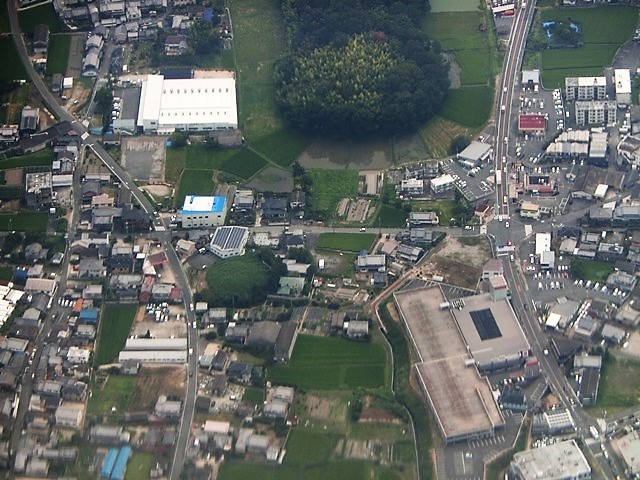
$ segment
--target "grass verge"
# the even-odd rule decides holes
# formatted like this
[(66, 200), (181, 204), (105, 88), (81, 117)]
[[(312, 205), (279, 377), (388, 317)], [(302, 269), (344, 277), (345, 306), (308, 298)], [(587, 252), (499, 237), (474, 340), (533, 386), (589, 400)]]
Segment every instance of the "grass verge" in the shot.
[(570, 266), (571, 270), (571, 276), (575, 278), (587, 281), (590, 280), (593, 282), (605, 282), (607, 278), (614, 270), (614, 266), (607, 262), (595, 260), (585, 260), (587, 259), (574, 258), (572, 261)]
[(44, 232), (47, 230), (48, 220), (48, 214), (41, 212), (34, 212), (25, 211), (15, 214), (0, 214), (0, 231), (38, 232)]
[(113, 406), (117, 414), (122, 414), (127, 411), (136, 383), (136, 377), (130, 376), (126, 376), (110, 375), (107, 379), (105, 384), (100, 389), (96, 384), (92, 388), (92, 394), (88, 402), (88, 413), (95, 416), (111, 414)]

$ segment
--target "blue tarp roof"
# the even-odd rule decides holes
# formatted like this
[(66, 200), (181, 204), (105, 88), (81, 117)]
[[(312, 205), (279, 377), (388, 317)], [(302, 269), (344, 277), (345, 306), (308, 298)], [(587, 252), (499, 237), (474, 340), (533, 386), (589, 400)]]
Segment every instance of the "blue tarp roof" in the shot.
[(100, 476), (103, 478), (109, 478), (113, 469), (116, 459), (118, 455), (118, 449), (114, 448), (108, 449), (108, 451), (103, 460)]
[(126, 445), (121, 447), (116, 460), (115, 465), (110, 476), (110, 480), (123, 480), (126, 470), (127, 463), (131, 455), (132, 451), (131, 446)]
[(80, 311), (79, 315), (79, 319), (83, 321), (89, 321), (96, 322), (98, 318), (98, 311), (95, 309), (84, 309)]

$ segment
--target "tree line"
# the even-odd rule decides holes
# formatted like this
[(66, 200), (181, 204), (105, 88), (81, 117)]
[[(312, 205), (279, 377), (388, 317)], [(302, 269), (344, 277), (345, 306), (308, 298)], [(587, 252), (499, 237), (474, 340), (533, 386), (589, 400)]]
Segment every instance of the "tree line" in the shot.
[(410, 130), (430, 118), (439, 111), (449, 86), (447, 69), (443, 61), (439, 44), (428, 37), (420, 28), (421, 21), (428, 9), (428, 3), (423, 0), (356, 0), (348, 2), (333, 0), (282, 0), (282, 8), (290, 48), (289, 53), (277, 63), (275, 73), (277, 102), (282, 112), (292, 125), (306, 132), (343, 136), (366, 136), (378, 133), (391, 134)]

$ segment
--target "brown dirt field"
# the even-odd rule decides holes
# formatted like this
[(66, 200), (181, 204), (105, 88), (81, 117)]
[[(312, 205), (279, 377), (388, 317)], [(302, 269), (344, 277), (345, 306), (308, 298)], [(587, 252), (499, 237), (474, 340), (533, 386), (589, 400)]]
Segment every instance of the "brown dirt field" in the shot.
[(8, 186), (23, 186), (23, 168), (13, 168), (5, 170), (5, 184)]
[(130, 411), (145, 410), (151, 410), (157, 401), (158, 396), (162, 395), (183, 397), (185, 385), (185, 372), (184, 367), (142, 367), (137, 377), (136, 387), (132, 395), (130, 406)]
[(172, 190), (171, 186), (164, 184), (149, 184), (142, 187), (141, 188), (146, 191), (153, 196), (157, 198), (162, 198), (170, 195)]
[[(67, 102), (65, 106), (66, 110), (72, 113), (84, 107), (88, 100), (92, 90), (86, 88), (82, 83), (78, 82), (74, 82), (74, 85), (72, 89), (70, 94), (67, 94), (69, 100)], [(78, 100), (77, 104), (76, 105), (75, 100)]]
[(67, 68), (65, 76), (76, 78), (80, 76), (85, 43), (85, 38), (83, 32), (78, 34), (72, 35), (69, 52)]
[(331, 403), (329, 400), (320, 398), (312, 395), (308, 395), (306, 400), (307, 406), (307, 410), (310, 417), (318, 419), (325, 419), (329, 418), (331, 409)]
[(358, 421), (364, 423), (370, 423), (374, 422), (383, 423), (401, 423), (400, 419), (388, 411), (382, 409), (372, 408), (363, 408)]
[(482, 238), (463, 239), (464, 245), (459, 239), (448, 236), (437, 248), (427, 261), (421, 267), (423, 273), (433, 275), (442, 275), (447, 283), (469, 289), (475, 289), (478, 279), (481, 274), (482, 267), (491, 256), (489, 244)]

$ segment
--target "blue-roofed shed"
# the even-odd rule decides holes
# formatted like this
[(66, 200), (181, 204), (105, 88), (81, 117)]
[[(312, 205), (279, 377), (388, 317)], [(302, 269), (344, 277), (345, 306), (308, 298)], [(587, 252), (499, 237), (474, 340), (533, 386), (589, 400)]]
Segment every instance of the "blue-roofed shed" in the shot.
[(98, 310), (94, 309), (84, 309), (80, 311), (79, 316), (79, 320), (82, 322), (89, 324), (96, 324), (98, 319)]
[(13, 281), (17, 283), (23, 284), (26, 283), (28, 270), (23, 268), (18, 268), (14, 271), (13, 276)]
[(103, 460), (101, 469), (100, 478), (105, 479), (109, 479), (117, 458), (118, 454), (118, 449), (114, 448), (110, 448), (105, 456)]
[(211, 24), (213, 23), (214, 13), (213, 14), (213, 10), (210, 6), (209, 8), (205, 8), (203, 12), (203, 20)]
[(132, 453), (132, 449), (128, 444), (120, 448), (114, 467), (111, 473), (110, 480), (123, 480), (126, 472), (127, 463)]

